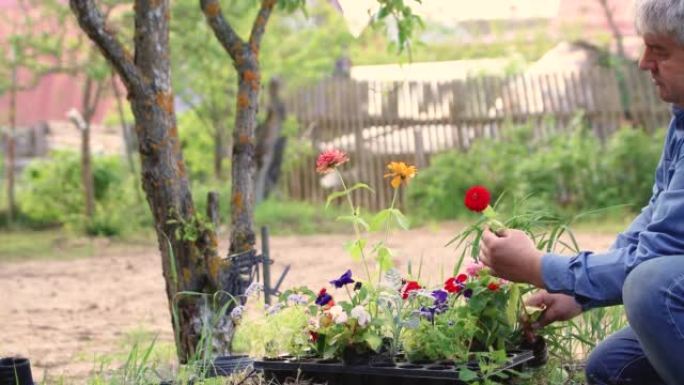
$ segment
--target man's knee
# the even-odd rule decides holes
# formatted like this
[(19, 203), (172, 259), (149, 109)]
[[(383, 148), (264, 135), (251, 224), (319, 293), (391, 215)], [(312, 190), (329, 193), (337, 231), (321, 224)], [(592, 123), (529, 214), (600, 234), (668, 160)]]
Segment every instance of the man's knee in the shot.
[(623, 286), (623, 303), (625, 308), (625, 312), (631, 325), (638, 327), (640, 318), (657, 313), (658, 308), (662, 306), (659, 301), (660, 295), (663, 291), (663, 280), (660, 276), (663, 272), (661, 258), (647, 260), (635, 267), (628, 275)]
[(588, 358), (586, 363), (585, 372), (587, 383), (590, 385), (606, 385), (610, 384), (613, 369), (609, 367), (610, 360), (606, 358), (605, 349), (599, 344), (591, 353)]

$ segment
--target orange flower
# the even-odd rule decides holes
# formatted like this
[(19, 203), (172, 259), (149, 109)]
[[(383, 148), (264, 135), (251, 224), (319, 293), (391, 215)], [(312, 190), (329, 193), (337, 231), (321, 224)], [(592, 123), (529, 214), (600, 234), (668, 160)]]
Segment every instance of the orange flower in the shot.
[(397, 189), (403, 181), (406, 185), (409, 179), (414, 177), (418, 171), (415, 166), (408, 165), (403, 162), (390, 162), (387, 166), (390, 172), (384, 175), (385, 178), (391, 177), (392, 178), (390, 182), (392, 188)]
[(320, 153), (316, 161), (316, 170), (318, 173), (325, 174), (331, 172), (338, 166), (346, 163), (349, 159), (346, 153), (340, 150), (334, 149), (330, 149), (332, 150), (327, 150)]

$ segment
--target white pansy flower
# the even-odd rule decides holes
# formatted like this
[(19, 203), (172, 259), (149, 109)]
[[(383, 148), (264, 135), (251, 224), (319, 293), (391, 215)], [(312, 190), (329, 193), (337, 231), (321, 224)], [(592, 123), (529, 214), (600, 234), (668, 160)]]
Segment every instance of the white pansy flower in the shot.
[(395, 290), (397, 291), (401, 289), (402, 285), (402, 277), (399, 271), (395, 268), (391, 268), (384, 273), (383, 279), (381, 285), (389, 289)]
[(263, 285), (257, 282), (252, 282), (245, 291), (245, 295), (246, 297), (250, 297), (259, 293), (263, 291)]
[(347, 314), (341, 306), (337, 305), (331, 307), (328, 312), (330, 315), (334, 323), (339, 324), (341, 324), (347, 322), (348, 318)]
[(237, 306), (231, 311), (230, 315), (231, 319), (235, 321), (239, 321), (242, 317), (244, 310), (244, 306)]
[(307, 297), (301, 294), (295, 293), (288, 295), (288, 302), (290, 302), (294, 304), (295, 305), (305, 305), (309, 302), (308, 301)]
[(371, 320), (371, 316), (370, 315), (362, 305), (358, 305), (351, 310), (351, 317), (357, 319), (358, 323), (359, 326), (363, 327), (367, 325), (370, 321)]
[(279, 303), (277, 303), (273, 305), (265, 305), (266, 311), (268, 315), (273, 315), (277, 313), (284, 307), (283, 303), (277, 302)]

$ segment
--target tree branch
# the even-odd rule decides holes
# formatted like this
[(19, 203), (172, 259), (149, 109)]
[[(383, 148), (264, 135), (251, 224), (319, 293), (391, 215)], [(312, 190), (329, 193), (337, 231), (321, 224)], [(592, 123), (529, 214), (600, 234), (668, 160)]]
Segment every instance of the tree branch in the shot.
[(215, 35), (221, 44), (235, 62), (239, 61), (243, 53), (242, 51), (245, 45), (244, 41), (239, 36), (224, 17), (220, 7), (219, 0), (200, 0), (200, 6), (207, 20)]
[(257, 54), (265, 29), (265, 28), (271, 13), (276, 2), (276, 0), (262, 0), (261, 7), (255, 20), (250, 34), (249, 43), (252, 50)]
[(110, 31), (105, 28), (105, 19), (92, 0), (70, 0), (70, 6), (78, 21), (81, 27), (96, 44), (100, 49), (105, 57), (109, 61), (119, 74), (126, 85), (129, 92), (136, 95), (142, 95), (148, 91), (140, 71), (134, 63), (130, 54)]

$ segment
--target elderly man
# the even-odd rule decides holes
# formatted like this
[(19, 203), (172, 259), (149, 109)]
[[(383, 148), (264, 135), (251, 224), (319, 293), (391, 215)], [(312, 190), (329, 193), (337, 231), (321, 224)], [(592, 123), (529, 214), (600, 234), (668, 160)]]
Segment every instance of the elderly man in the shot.
[(586, 369), (587, 381), (591, 384), (670, 384), (684, 384), (684, 70), (684, 0), (636, 0), (636, 25), (645, 45), (639, 68), (649, 72), (662, 100), (671, 103), (673, 115), (660, 161), (656, 171), (652, 197), (627, 230), (619, 235), (610, 250), (604, 253), (583, 252), (571, 257), (540, 252), (524, 233), (516, 230), (507, 230), (496, 235), (486, 230), (483, 237), (481, 259), (498, 276), (515, 281), (530, 283), (546, 290), (530, 298), (528, 303), (547, 307), (539, 325), (571, 318), (590, 308), (623, 304), (630, 325), (599, 344), (589, 357)]

